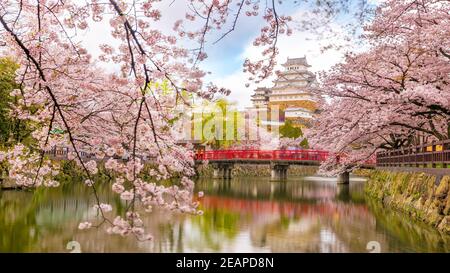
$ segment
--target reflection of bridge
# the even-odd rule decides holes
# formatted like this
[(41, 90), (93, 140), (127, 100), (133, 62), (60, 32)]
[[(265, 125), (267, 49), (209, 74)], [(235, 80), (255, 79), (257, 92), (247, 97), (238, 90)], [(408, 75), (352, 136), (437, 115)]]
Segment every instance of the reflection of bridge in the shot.
[[(231, 172), (234, 164), (269, 164), (271, 167), (271, 180), (285, 180), (287, 177), (287, 170), (290, 165), (319, 165), (331, 155), (327, 151), (313, 150), (215, 150), (213, 151), (197, 151), (194, 159), (198, 162), (206, 160), (213, 164), (214, 172), (214, 178), (223, 178), (227, 179), (231, 178)], [(349, 183), (349, 173), (345, 172), (339, 176), (338, 182), (343, 183)], [(374, 161), (368, 161), (366, 167), (370, 167), (373, 165)]]
[(292, 183), (270, 183), (268, 179), (254, 178), (252, 179), (247, 177), (244, 179), (237, 178), (232, 180), (216, 180), (212, 182), (208, 179), (199, 179), (196, 183), (197, 189), (207, 192), (210, 195), (220, 195), (220, 196), (245, 199), (250, 200), (262, 200), (298, 202), (313, 204), (335, 200), (345, 203), (350, 201), (353, 203), (363, 203), (364, 201), (360, 195), (350, 195), (350, 191), (363, 192), (364, 183), (353, 183), (350, 185), (339, 185), (331, 184), (325, 181), (315, 180), (305, 180), (297, 179)]
[(202, 205), (209, 209), (216, 208), (225, 209), (229, 211), (253, 215), (256, 217), (264, 217), (267, 215), (276, 214), (282, 216), (300, 217), (306, 215), (326, 215), (330, 216), (341, 215), (351, 215), (355, 218), (363, 218), (368, 217), (369, 212), (366, 206), (362, 204), (348, 204), (344, 202), (334, 202), (330, 201), (313, 204), (299, 202), (287, 201), (255, 200), (250, 200), (239, 198), (208, 195), (202, 199)]
[[(275, 252), (339, 252), (354, 251), (359, 252), (366, 251), (366, 243), (365, 238), (376, 238), (377, 241), (384, 242), (376, 229), (376, 220), (365, 205), (341, 202), (336, 200), (323, 201), (315, 204), (285, 200), (286, 201), (260, 200), (249, 200), (242, 198), (214, 195), (207, 193), (201, 202), (204, 209), (214, 215), (215, 221), (221, 223), (222, 219), (219, 215), (223, 212), (237, 214), (240, 221), (236, 224), (248, 230), (253, 245)], [(355, 237), (360, 238), (355, 241)]]

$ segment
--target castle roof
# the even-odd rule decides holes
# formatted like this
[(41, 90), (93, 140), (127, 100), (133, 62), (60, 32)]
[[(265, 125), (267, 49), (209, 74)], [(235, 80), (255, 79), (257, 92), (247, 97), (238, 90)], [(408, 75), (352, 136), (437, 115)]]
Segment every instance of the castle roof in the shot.
[(311, 67), (310, 66), (307, 62), (306, 57), (296, 58), (290, 58), (288, 57), (286, 62), (283, 64), (281, 65), (285, 67), (295, 65), (302, 65), (307, 67)]
[(258, 87), (253, 91), (270, 91), (270, 89), (266, 87)]

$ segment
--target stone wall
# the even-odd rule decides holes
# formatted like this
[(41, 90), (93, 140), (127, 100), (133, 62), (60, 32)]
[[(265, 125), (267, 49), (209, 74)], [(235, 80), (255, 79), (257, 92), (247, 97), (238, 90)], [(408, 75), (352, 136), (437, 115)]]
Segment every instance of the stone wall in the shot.
[(16, 182), (10, 179), (0, 178), (0, 189), (13, 189), (20, 188), (14, 183)]
[(439, 177), (429, 174), (414, 172), (395, 172), (383, 170), (375, 170), (368, 173), (369, 180), (365, 188), (366, 193), (370, 196), (380, 200), (385, 206), (399, 210), (418, 220), (422, 221), (432, 226), (445, 233), (450, 234), (450, 175), (441, 176)]
[[(263, 177), (265, 176), (270, 177), (271, 173), (270, 166), (268, 165), (257, 165), (248, 164), (244, 165), (235, 165), (232, 171), (232, 176), (241, 177), (249, 176), (258, 177)], [(293, 165), (288, 168), (288, 176), (296, 176), (313, 175), (317, 173), (318, 167), (316, 166), (301, 166)], [(207, 165), (205, 166), (199, 166), (197, 169), (199, 177), (213, 177), (213, 169), (211, 165)]]

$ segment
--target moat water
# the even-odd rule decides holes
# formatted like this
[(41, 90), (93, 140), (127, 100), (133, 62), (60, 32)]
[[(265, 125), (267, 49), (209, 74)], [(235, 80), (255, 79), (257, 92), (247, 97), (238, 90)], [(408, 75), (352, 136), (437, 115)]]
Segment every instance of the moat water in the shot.
[[(92, 208), (94, 201), (90, 189), (81, 184), (68, 184), (58, 188), (37, 190), (33, 192), (19, 191), (0, 191), (0, 252), (70, 252), (66, 245), (71, 241), (78, 242), (82, 252), (379, 252), (450, 252), (450, 236), (441, 234), (425, 224), (413, 221), (407, 216), (384, 207), (379, 202), (367, 198), (364, 193), (364, 178), (352, 178), (351, 185), (337, 185), (334, 180), (315, 177), (292, 177), (286, 182), (270, 182), (268, 178), (236, 178), (229, 181), (214, 181), (210, 179), (197, 180), (196, 188), (205, 192), (201, 206), (205, 213), (200, 217), (157, 210), (143, 217), (145, 224), (154, 237), (153, 241), (141, 242), (132, 237), (122, 237), (118, 235), (109, 235), (102, 229), (78, 230), (78, 223), (96, 215)], [(98, 188), (103, 202), (108, 202), (118, 209), (124, 208), (119, 198), (109, 190), (109, 184)]]

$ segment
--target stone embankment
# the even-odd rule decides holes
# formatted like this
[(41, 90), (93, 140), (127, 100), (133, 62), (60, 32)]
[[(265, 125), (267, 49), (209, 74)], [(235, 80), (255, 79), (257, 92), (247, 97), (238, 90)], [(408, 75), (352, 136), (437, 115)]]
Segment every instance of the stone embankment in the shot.
[(365, 173), (369, 177), (365, 190), (368, 195), (381, 201), (385, 206), (399, 210), (407, 214), (413, 218), (424, 222), (438, 229), (439, 231), (450, 234), (450, 175), (443, 175), (439, 176), (416, 172), (397, 172), (382, 170), (376, 170)]
[[(270, 177), (271, 173), (270, 165), (255, 165), (247, 164), (245, 165), (236, 165), (233, 167), (232, 174), (233, 177), (243, 177), (247, 176), (260, 177)], [(301, 166), (291, 165), (288, 170), (288, 176), (296, 176), (313, 175), (317, 173), (318, 167), (316, 166)], [(198, 175), (201, 177), (213, 177), (213, 167), (209, 164), (202, 166), (198, 167)]]

